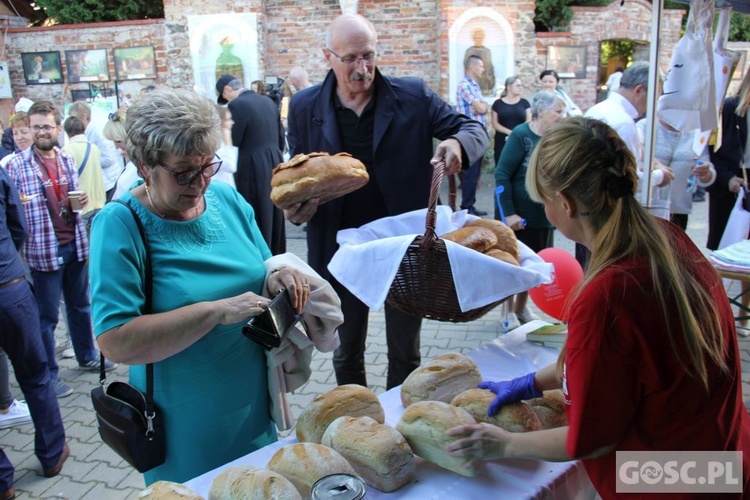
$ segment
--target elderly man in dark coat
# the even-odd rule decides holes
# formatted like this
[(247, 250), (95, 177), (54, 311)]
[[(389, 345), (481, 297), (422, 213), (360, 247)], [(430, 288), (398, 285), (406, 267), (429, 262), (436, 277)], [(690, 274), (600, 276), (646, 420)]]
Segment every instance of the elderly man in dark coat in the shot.
[(237, 171), (235, 177), (237, 190), (253, 208), (258, 226), (273, 255), (286, 252), (286, 238), (283, 212), (272, 204), (270, 197), (272, 169), (283, 161), (284, 131), (281, 124), (279, 110), (272, 100), (251, 90), (245, 89), (241, 81), (230, 75), (223, 75), (216, 84), (219, 104), (228, 104), (234, 124), (232, 128), (232, 142), (238, 149)]

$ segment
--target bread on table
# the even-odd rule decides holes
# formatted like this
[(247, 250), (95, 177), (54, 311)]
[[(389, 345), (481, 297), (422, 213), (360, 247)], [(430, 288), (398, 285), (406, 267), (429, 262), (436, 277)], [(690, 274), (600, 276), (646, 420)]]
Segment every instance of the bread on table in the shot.
[(137, 497), (138, 499), (155, 500), (205, 500), (199, 495), (187, 487), (181, 484), (169, 481), (157, 481), (140, 492)]
[(464, 457), (453, 457), (445, 450), (445, 446), (458, 438), (446, 435), (446, 430), (459, 425), (468, 425), (476, 423), (475, 419), (463, 409), (440, 401), (424, 401), (414, 403), (406, 409), (397, 425), (396, 429), (404, 436), (414, 453), (424, 459), (446, 469), (468, 477), (474, 476), (476, 471), (463, 467), (468, 459)]
[(455, 396), (468, 389), (475, 388), (482, 379), (478, 367), (470, 356), (458, 353), (448, 353), (437, 357), (415, 370), (406, 378), (401, 387), (401, 403), (406, 407), (418, 401), (435, 400), (450, 403)]
[(547, 429), (565, 426), (569, 424), (565, 410), (564, 396), (562, 390), (552, 390), (544, 391), (542, 397), (528, 400), (526, 402), (533, 410), (539, 418), (542, 428)]
[(490, 230), (495, 234), (497, 242), (492, 248), (504, 251), (510, 254), (515, 258), (517, 262), (520, 262), (521, 258), (517, 240), (515, 233), (511, 228), (501, 221), (492, 219), (478, 219), (466, 223), (465, 227), (482, 227)]
[(452, 241), (461, 245), (479, 252), (483, 252), (491, 248), (497, 243), (497, 239), (494, 233), (489, 229), (478, 227), (467, 227), (465, 226), (456, 230), (441, 235), (440, 238)]
[(309, 406), (302, 412), (297, 420), (296, 431), (297, 439), (302, 442), (320, 443), (323, 435), (328, 426), (337, 418), (343, 416), (357, 417), (362, 416), (369, 416), (379, 423), (384, 423), (385, 415), (382, 405), (375, 394), (367, 388), (356, 384), (347, 384), (335, 388), (315, 398)]
[(370, 179), (364, 164), (347, 153), (339, 153), (332, 156), (324, 152), (313, 153), (296, 155), (287, 162), (279, 164), (274, 168), (272, 177), (270, 198), (275, 205), (283, 210), (297, 203), (304, 202), (317, 197), (321, 204), (349, 193), (364, 186)]
[(226, 469), (214, 479), (209, 494), (208, 500), (263, 500), (271, 498), (281, 500), (301, 500), (301, 496), (292, 483), (277, 472), (248, 465), (249, 466), (234, 466)]
[(246, 466), (238, 466), (228, 467), (215, 477), (210, 488), (208, 500), (226, 500), (231, 498), (231, 487), (234, 480), (247, 472), (261, 470), (257, 467), (248, 465)]
[(531, 407), (522, 402), (513, 403), (502, 406), (497, 414), (491, 417), (487, 415), (488, 408), (496, 396), (492, 391), (481, 389), (470, 389), (461, 393), (452, 400), (451, 404), (465, 410), (479, 422), (484, 422), (495, 425), (511, 432), (524, 432), (540, 430), (541, 426), (539, 419)]
[(268, 464), (267, 468), (280, 474), (286, 478), (292, 483), (303, 498), (309, 498), (312, 485), (321, 478), (333, 474), (343, 473), (357, 475), (351, 465), (337, 452), (331, 448), (320, 444), (312, 443), (297, 443), (282, 447), (274, 454)]
[(331, 423), (322, 437), (322, 444), (330, 447), (339, 452), (349, 463), (358, 475), (364, 479), (367, 484), (385, 492), (392, 492), (412, 481), (417, 467), (413, 452), (403, 436), (396, 430), (386, 425), (377, 422), (369, 417), (351, 417), (345, 416), (338, 418)]

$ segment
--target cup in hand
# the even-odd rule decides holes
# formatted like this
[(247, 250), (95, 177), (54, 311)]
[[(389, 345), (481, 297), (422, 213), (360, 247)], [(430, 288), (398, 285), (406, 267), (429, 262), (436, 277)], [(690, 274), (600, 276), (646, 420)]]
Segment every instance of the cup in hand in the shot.
[(80, 201), (80, 197), (85, 192), (76, 190), (77, 191), (68, 191), (68, 197), (70, 202), (71, 208), (73, 212), (81, 212), (84, 208)]

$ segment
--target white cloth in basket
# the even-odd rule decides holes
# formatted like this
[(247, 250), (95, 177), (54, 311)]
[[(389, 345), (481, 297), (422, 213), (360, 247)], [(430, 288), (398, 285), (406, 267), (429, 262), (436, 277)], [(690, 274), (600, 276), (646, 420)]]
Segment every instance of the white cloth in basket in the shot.
[[(340, 246), (327, 267), (336, 279), (370, 308), (377, 311), (383, 307), (390, 287), (408, 247), (416, 236), (424, 234), (427, 208), (391, 217), (382, 218), (357, 228), (338, 231), (337, 242)], [(497, 301), (509, 296), (552, 281), (553, 266), (545, 262), (520, 241), (521, 267), (514, 266), (446, 240), (446, 247), (453, 274), (459, 304), (463, 312), (475, 309)], [(453, 213), (449, 206), (436, 206), (436, 232), (438, 236), (461, 227), (467, 222), (478, 218), (463, 211)]]

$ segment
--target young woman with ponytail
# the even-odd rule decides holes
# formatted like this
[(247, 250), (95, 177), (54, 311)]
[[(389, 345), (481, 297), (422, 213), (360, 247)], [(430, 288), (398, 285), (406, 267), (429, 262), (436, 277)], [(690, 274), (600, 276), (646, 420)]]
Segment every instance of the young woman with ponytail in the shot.
[(491, 408), (496, 411), (504, 404), (539, 396), (543, 390), (563, 388), (569, 426), (527, 433), (511, 433), (487, 424), (456, 427), (447, 432), (458, 439), (446, 446), (452, 455), (466, 457), (468, 467), (477, 467), (481, 460), (511, 457), (560, 461), (581, 459), (598, 493), (605, 499), (616, 496), (616, 451), (743, 450), (743, 490), (750, 493), (750, 421), (743, 403), (740, 357), (734, 320), (720, 277), (700, 251), (675, 224), (651, 216), (634, 196), (637, 180), (635, 159), (614, 130), (600, 121), (579, 117), (567, 119), (544, 134), (533, 153), (526, 176), (526, 187), (532, 199), (544, 203), (548, 219), (567, 237), (586, 246), (593, 252), (583, 281), (570, 305), (567, 341), (557, 363), (510, 381), (480, 383), (498, 395)]

